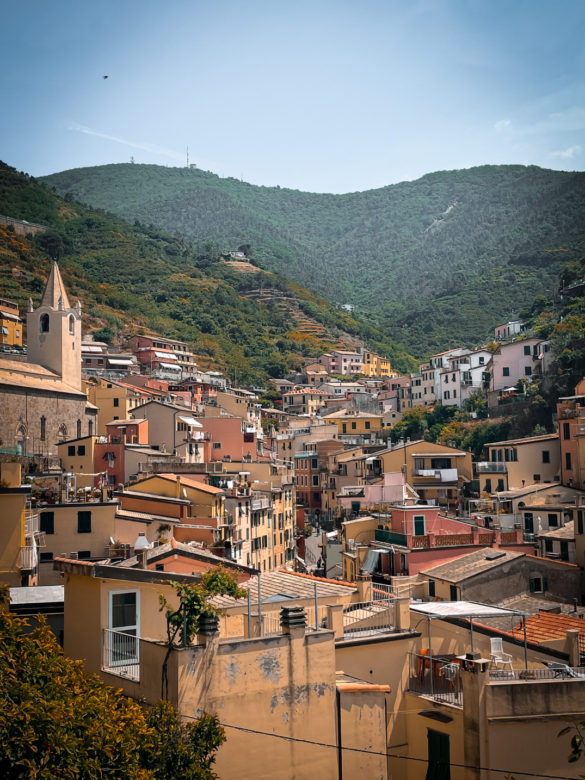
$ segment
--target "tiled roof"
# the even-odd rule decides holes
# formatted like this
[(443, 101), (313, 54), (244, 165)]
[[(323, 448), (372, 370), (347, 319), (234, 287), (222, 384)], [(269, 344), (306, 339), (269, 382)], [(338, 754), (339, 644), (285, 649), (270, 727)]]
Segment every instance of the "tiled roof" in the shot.
[(494, 442), (490, 442), (485, 446), (489, 448), (498, 447), (503, 447), (511, 445), (521, 445), (553, 440), (558, 438), (558, 433), (552, 433), (543, 435), (503, 441)]
[(212, 494), (221, 494), (225, 493), (225, 490), (215, 487), (193, 478), (190, 478), (182, 474), (175, 474), (171, 473), (161, 474), (156, 475), (162, 478), (175, 481), (179, 478), (182, 485)]
[[(353, 584), (305, 575), (280, 569), (262, 575), (260, 581), (262, 602), (269, 598), (281, 596), (283, 602), (290, 604), (296, 599), (308, 599), (314, 597), (314, 584), (318, 584), (318, 597), (348, 597), (358, 589)], [(225, 608), (242, 606), (243, 601), (226, 596), (218, 596), (211, 600), (214, 607)], [(252, 601), (257, 603), (258, 585), (258, 577), (256, 576), (241, 584), (242, 587), (251, 591)], [(275, 606), (278, 602), (276, 598), (272, 601), (272, 611), (275, 611)]]
[(0, 358), (0, 384), (18, 387), (25, 389), (33, 389), (48, 392), (55, 392), (87, 398), (84, 393), (64, 383), (60, 376), (39, 365), (22, 361), (17, 361)]
[[(538, 614), (526, 618), (526, 631), (527, 639), (538, 644), (552, 640), (565, 638), (567, 630), (577, 630), (579, 634), (580, 651), (585, 653), (585, 622), (582, 618), (561, 614), (552, 613), (540, 610)], [(511, 633), (519, 639), (523, 639), (523, 627), (520, 625), (515, 627)]]
[(542, 532), (538, 534), (539, 539), (542, 537), (550, 539), (575, 540), (574, 521), (569, 521), (562, 527), (558, 528), (554, 528), (546, 532)]
[[(473, 552), (458, 557), (446, 563), (422, 570), (425, 575), (444, 580), (448, 582), (456, 583), (499, 566), (524, 555), (523, 553), (509, 552), (492, 548), (482, 548)], [(490, 557), (495, 555), (499, 557)]]

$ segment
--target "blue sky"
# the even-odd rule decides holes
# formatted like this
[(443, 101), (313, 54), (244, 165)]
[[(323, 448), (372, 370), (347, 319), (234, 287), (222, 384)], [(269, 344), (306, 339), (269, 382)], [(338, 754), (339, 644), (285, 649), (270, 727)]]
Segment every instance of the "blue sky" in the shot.
[(3, 7), (0, 61), (4, 90), (0, 137), (0, 158), (12, 166), (38, 176), (70, 168), (120, 162), (184, 165), (188, 146), (191, 161), (203, 169), (261, 184), (324, 192), (350, 192), (416, 178), (432, 171), (486, 164), (519, 163), (566, 170), (585, 169), (585, 4), (580, 0), (268, 0), (91, 0), (21, 0)]

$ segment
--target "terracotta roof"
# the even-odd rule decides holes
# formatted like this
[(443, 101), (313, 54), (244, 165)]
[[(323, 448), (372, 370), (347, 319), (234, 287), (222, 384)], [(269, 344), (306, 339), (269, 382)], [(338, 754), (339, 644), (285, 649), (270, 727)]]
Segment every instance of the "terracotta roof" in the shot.
[[(585, 653), (585, 622), (582, 618), (569, 616), (564, 614), (558, 614), (540, 610), (538, 614), (526, 618), (526, 634), (528, 640), (539, 644), (552, 640), (565, 638), (567, 630), (577, 630), (579, 634), (580, 651)], [(512, 630), (511, 635), (523, 640), (523, 629), (520, 624)]]
[(543, 435), (510, 440), (505, 441), (491, 442), (487, 443), (485, 446), (489, 448), (496, 447), (503, 447), (509, 445), (520, 445), (552, 440), (558, 439), (558, 433), (552, 433)]
[(176, 481), (179, 477), (181, 485), (182, 485), (216, 495), (225, 493), (225, 490), (210, 485), (192, 478), (190, 478), (182, 474), (165, 473), (167, 474), (159, 474), (156, 476), (166, 479)]

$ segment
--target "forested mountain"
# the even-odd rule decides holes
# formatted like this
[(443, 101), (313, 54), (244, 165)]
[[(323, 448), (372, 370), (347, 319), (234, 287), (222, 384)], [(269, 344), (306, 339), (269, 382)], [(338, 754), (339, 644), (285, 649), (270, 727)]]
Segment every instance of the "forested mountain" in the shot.
[(395, 360), (399, 368), (408, 369), (413, 360), (371, 327), (330, 306), (326, 301), (274, 274), (245, 263), (242, 268), (224, 261), (216, 246), (192, 246), (182, 238), (173, 238), (156, 228), (127, 223), (117, 217), (79, 205), (70, 197), (63, 199), (28, 176), (0, 162), (0, 214), (46, 226), (46, 231), (22, 237), (10, 226), (0, 228), (0, 296), (17, 301), (23, 310), (30, 295), (37, 305), (53, 258), (58, 260), (72, 299), (80, 298), (84, 308), (84, 332), (95, 331), (99, 338), (121, 342), (134, 332), (153, 332), (191, 342), (203, 368), (214, 365), (242, 383), (266, 383), (268, 376), (279, 376), (302, 363), (305, 357), (317, 355), (333, 346), (350, 345), (364, 340)]
[(467, 170), (432, 173), (420, 179), (365, 192), (332, 195), (256, 186), (194, 169), (124, 164), (67, 171), (44, 178), (60, 192), (132, 220), (136, 219), (198, 242), (213, 240), (223, 247), (250, 243), (261, 266), (288, 276), (338, 304), (349, 303), (418, 358), (459, 343), (473, 345), (484, 341), (496, 324), (521, 313), (536, 295), (554, 287), (563, 262), (585, 256), (585, 174), (560, 172), (525, 166), (484, 166)]

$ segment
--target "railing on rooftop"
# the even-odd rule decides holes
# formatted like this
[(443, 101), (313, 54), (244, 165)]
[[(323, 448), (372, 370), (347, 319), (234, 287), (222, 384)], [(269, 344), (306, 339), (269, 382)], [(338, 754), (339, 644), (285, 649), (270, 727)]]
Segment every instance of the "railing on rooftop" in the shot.
[(461, 707), (463, 703), (463, 696), (460, 675), (460, 666), (457, 661), (440, 657), (432, 657), (422, 654), (410, 653), (409, 658), (409, 665), (410, 669), (408, 685), (408, 691), (429, 697), (437, 701)]
[(485, 461), (476, 463), (476, 467), (477, 473), (507, 473), (507, 466), (505, 462), (499, 462)]
[(140, 647), (140, 640), (136, 635), (103, 628), (102, 633), (102, 670), (110, 674), (136, 681), (140, 681), (140, 661), (139, 657)]
[(353, 603), (343, 608), (343, 622), (344, 638), (368, 636), (382, 632), (388, 632), (393, 630), (394, 602), (388, 598), (375, 601)]
[(565, 680), (574, 679), (585, 680), (585, 667), (573, 667), (560, 663), (552, 668), (545, 668), (511, 669), (493, 669), (489, 671), (490, 682), (528, 681), (537, 680)]
[(407, 536), (398, 532), (388, 531), (380, 529), (376, 529), (374, 537), (375, 541), (385, 542), (391, 544), (396, 544), (404, 546), (407, 546)]

